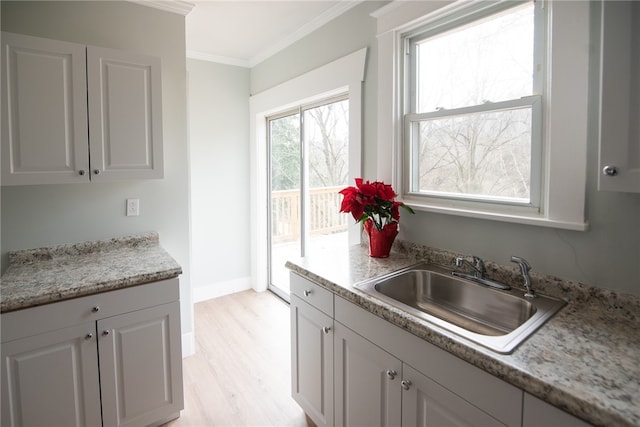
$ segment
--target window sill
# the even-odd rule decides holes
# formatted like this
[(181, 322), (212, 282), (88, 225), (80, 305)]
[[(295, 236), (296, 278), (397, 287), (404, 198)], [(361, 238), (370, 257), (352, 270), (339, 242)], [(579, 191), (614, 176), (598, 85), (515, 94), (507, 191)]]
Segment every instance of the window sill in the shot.
[(427, 204), (421, 201), (405, 197), (403, 202), (412, 208), (417, 211), (429, 212), (473, 218), (536, 226), (577, 231), (587, 231), (590, 225), (585, 221), (579, 221), (561, 220), (549, 218), (541, 214), (530, 214), (506, 212), (491, 212), (465, 207), (457, 207)]

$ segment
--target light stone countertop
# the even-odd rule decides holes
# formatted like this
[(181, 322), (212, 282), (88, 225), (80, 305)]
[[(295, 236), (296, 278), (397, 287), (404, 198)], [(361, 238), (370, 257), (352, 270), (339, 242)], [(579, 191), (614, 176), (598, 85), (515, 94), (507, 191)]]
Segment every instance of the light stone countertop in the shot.
[[(563, 299), (569, 303), (509, 355), (498, 354), (434, 327), (425, 321), (391, 306), (355, 288), (354, 284), (387, 274), (423, 261), (454, 269), (454, 259), (458, 254), (396, 241), (391, 257), (384, 259), (368, 257), (366, 246), (355, 246), (344, 250), (319, 253), (287, 262), (288, 268), (353, 303), (527, 392), (594, 425), (605, 426), (640, 426), (640, 297), (620, 294), (553, 277), (542, 276), (532, 271), (533, 288), (540, 293)], [(518, 287), (521, 279), (517, 267), (486, 263), (488, 277)]]
[(105, 240), (10, 252), (8, 268), (2, 276), (0, 286), (0, 312), (7, 312), (118, 289), (176, 277), (182, 273), (181, 267), (159, 244), (159, 238), (156, 232), (139, 235)]

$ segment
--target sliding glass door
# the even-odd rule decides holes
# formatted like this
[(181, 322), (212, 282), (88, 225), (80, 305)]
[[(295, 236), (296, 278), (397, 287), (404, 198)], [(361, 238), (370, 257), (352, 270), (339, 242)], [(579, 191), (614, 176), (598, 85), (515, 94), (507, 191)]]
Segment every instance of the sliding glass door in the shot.
[(308, 255), (314, 251), (348, 245), (347, 232), (348, 216), (339, 212), (341, 197), (338, 192), (347, 185), (349, 177), (349, 106), (346, 95), (319, 103), (300, 107), (268, 118), (270, 208), (269, 228), (269, 269), (270, 289), (287, 299), (289, 294), (289, 275), (284, 266), (287, 259)]

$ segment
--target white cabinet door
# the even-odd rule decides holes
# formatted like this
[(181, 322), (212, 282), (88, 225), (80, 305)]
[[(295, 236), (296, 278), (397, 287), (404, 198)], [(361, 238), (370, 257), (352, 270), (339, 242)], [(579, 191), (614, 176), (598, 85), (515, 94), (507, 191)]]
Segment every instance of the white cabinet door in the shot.
[(370, 427), (381, 426), (401, 426), (401, 390), (400, 386), (402, 365), (399, 360), (354, 332), (335, 321), (335, 335), (334, 339), (335, 353), (335, 426), (366, 426)]
[(183, 399), (180, 336), (179, 301), (162, 305), (97, 321), (99, 348), (103, 419), (103, 427), (147, 425), (177, 415), (183, 407)]
[(640, 192), (640, 83), (637, 77), (640, 73), (640, 3), (633, 1), (603, 1), (602, 5), (601, 76), (601, 115), (599, 172), (598, 189), (603, 190), (630, 192)]
[(503, 424), (476, 407), (422, 374), (408, 365), (403, 364), (402, 381), (403, 390), (402, 401), (402, 426), (421, 426), (456, 427), (505, 426)]
[(589, 427), (589, 424), (529, 394), (524, 392), (523, 420), (522, 427)]
[(117, 179), (163, 178), (161, 72), (161, 66), (159, 58), (110, 49), (88, 46), (87, 51), (87, 63), (89, 111), (89, 124), (91, 155), (91, 181), (105, 181)]
[(318, 427), (334, 425), (333, 364), (334, 347), (333, 342), (333, 319), (296, 296), (291, 295), (291, 327), (292, 341), (291, 346), (292, 356), (292, 396)]
[(62, 427), (101, 426), (100, 398), (95, 322), (88, 322), (83, 324), (42, 334), (2, 343), (2, 397), (1, 424), (6, 427), (31, 426), (58, 426)]
[(2, 185), (89, 182), (89, 166), (86, 88), (86, 71), (85, 46), (77, 44), (7, 33), (2, 32)]

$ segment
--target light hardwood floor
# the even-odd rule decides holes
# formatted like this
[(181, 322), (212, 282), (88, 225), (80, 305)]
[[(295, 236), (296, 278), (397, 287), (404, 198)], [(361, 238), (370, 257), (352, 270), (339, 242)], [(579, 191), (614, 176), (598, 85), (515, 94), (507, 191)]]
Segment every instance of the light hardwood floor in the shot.
[(194, 304), (196, 354), (183, 359), (185, 406), (180, 418), (169, 423), (164, 427), (239, 426), (312, 426), (301, 409), (290, 396), (290, 331), (289, 306), (270, 292), (257, 293), (250, 290)]

